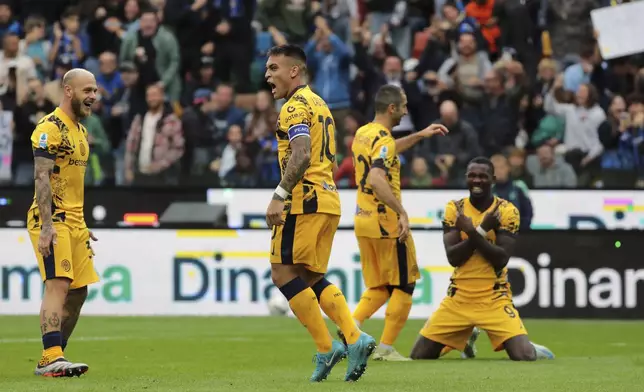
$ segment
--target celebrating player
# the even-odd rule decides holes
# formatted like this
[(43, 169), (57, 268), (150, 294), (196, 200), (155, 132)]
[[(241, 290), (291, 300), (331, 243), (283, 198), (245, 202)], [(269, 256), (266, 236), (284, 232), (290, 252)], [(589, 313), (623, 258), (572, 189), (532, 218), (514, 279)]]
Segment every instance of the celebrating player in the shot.
[(81, 69), (71, 69), (63, 78), (64, 97), (61, 104), (57, 109), (40, 120), (31, 136), (35, 166), (35, 192), (34, 201), (28, 212), (28, 229), (45, 287), (40, 312), (40, 323), (44, 351), (35, 371), (36, 375), (52, 377), (70, 377), (83, 375), (89, 369), (86, 364), (70, 362), (64, 358), (63, 352), (77, 322), (88, 292), (87, 285), (98, 282), (99, 278), (94, 270), (90, 240), (96, 240), (85, 224), (83, 213), (85, 172), (89, 153), (87, 130), (78, 122), (91, 114), (91, 106), (96, 99), (97, 86), (94, 76), (88, 71)]
[(447, 204), (443, 219), (445, 249), (449, 263), (455, 268), (447, 296), (422, 329), (411, 353), (411, 359), (437, 359), (445, 346), (463, 351), (473, 327), (477, 326), (486, 331), (496, 352), (505, 349), (512, 360), (525, 361), (554, 358), (553, 353), (545, 347), (530, 342), (526, 330), (512, 301), (512, 294), (507, 277), (507, 264), (511, 255), (520, 222), (519, 212), (516, 207), (506, 200), (493, 196), (491, 189), (494, 182), (494, 167), (488, 158), (475, 158), (468, 165), (466, 175), (470, 196)]
[(400, 180), (400, 163), (398, 155), (424, 139), (436, 135), (445, 135), (448, 131), (443, 125), (433, 124), (423, 130), (395, 141), (390, 132), (407, 113), (407, 99), (403, 90), (397, 86), (385, 85), (378, 90), (375, 99), (375, 116), (374, 121), (360, 128), (355, 135), (352, 147), (356, 179), (358, 185), (357, 208), (354, 220), (366, 290), (363, 294), (353, 316), (359, 326), (389, 300), (385, 318), (385, 326), (378, 346), (373, 355), (373, 360), (402, 361), (409, 360), (398, 353), (393, 346), (409, 315), (415, 283), (420, 277), (416, 259), (414, 242), (409, 230), (408, 216), (401, 203)]
[[(267, 225), (272, 228), (271, 251), (272, 280), (289, 302), (291, 309), (312, 336), (317, 346), (316, 367), (310, 381), (323, 381), (342, 358), (348, 356), (349, 360), (345, 381), (357, 381), (365, 371), (368, 359), (375, 348), (375, 339), (360, 331), (352, 318), (347, 302), (340, 289), (325, 279), (332, 243), (340, 218), (340, 200), (332, 175), (335, 164), (336, 138), (334, 121), (325, 102), (305, 85), (307, 74), (305, 54), (301, 48), (290, 44), (271, 48), (268, 54), (265, 77), (276, 99), (287, 99), (279, 115), (277, 128), (278, 154), (282, 179), (275, 191), (266, 213)], [(319, 307), (343, 330), (349, 344), (346, 348), (341, 342), (332, 340)]]

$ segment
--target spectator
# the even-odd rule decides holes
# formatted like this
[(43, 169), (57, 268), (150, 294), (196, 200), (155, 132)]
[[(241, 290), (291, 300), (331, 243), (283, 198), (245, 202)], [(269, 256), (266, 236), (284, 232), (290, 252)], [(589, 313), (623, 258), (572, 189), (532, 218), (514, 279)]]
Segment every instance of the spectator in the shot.
[(11, 8), (12, 0), (0, 0), (0, 38), (4, 37), (6, 33), (13, 34), (19, 36), (22, 34), (21, 24), (13, 17), (13, 13)]
[(566, 68), (564, 72), (564, 89), (571, 92), (576, 93), (582, 84), (589, 84), (591, 81), (591, 75), (595, 66), (595, 47), (594, 46), (587, 47), (583, 49), (580, 55), (580, 60), (576, 63)]
[(245, 122), (246, 112), (236, 106), (234, 102), (235, 94), (234, 88), (228, 84), (223, 83), (218, 86), (215, 94), (214, 95), (215, 109), (213, 115), (214, 122), (218, 135), (226, 135), (229, 127), (233, 125), (244, 127)]
[(313, 7), (314, 5), (319, 7), (319, 3), (311, 0), (301, 0), (297, 1), (285, 0), (262, 0), (258, 5), (256, 16), (256, 21), (259, 27), (263, 30), (269, 31), (274, 37), (277, 36), (277, 40), (284, 39), (291, 43), (303, 46), (308, 39), (310, 33), (309, 28), (314, 15), (319, 9)]
[(408, 185), (413, 188), (427, 188), (435, 186), (445, 185), (447, 181), (445, 174), (443, 171), (439, 177), (433, 177), (429, 169), (426, 159), (420, 156), (416, 156), (412, 158), (411, 176)]
[[(90, 153), (88, 158), (85, 179), (85, 184), (97, 186), (101, 185), (105, 177), (104, 165), (104, 161), (109, 158), (110, 142), (105, 131), (100, 117), (93, 113), (81, 121), (87, 130), (87, 139), (90, 149)], [(97, 100), (94, 104), (95, 106), (100, 102)]]
[(497, 18), (493, 14), (495, 4), (495, 0), (475, 0), (469, 2), (465, 7), (465, 12), (467, 16), (477, 21), (477, 22), (481, 28), (481, 32), (486, 41), (488, 53), (494, 58), (498, 58), (499, 49), (498, 46), (499, 40), (501, 36), (501, 31), (497, 24)]
[(478, 51), (475, 37), (472, 33), (466, 32), (460, 34), (458, 41), (458, 52), (451, 57), (445, 60), (438, 71), (438, 79), (449, 88), (453, 88), (458, 91), (463, 101), (467, 104), (477, 106), (484, 96), (483, 85), (483, 80), (486, 74), (491, 70), (492, 66), (489, 60), (487, 53)]
[(184, 107), (187, 107), (191, 105), (195, 94), (197, 90), (207, 91), (211, 93), (215, 91), (220, 81), (216, 78), (214, 60), (211, 56), (202, 56), (199, 61), (197, 69), (192, 71), (189, 76), (190, 76), (184, 87), (183, 97), (181, 102)]
[[(353, 156), (349, 155), (342, 158), (338, 167), (334, 174), (334, 180), (337, 186), (350, 187), (356, 187), (355, 174), (355, 169), (353, 160)], [(346, 151), (351, 151), (352, 144), (354, 139), (354, 135), (346, 135), (344, 141)]]
[(100, 73), (96, 75), (96, 79), (101, 99), (100, 98), (105, 113), (111, 113), (111, 110), (114, 104), (119, 97), (120, 90), (124, 89), (124, 85), (118, 68), (117, 54), (110, 52), (103, 52), (99, 58)]
[(397, 49), (399, 55), (403, 58), (408, 58), (411, 50), (411, 31), (405, 20), (405, 16), (407, 12), (407, 6), (406, 1), (397, 0), (369, 0), (366, 4), (368, 14), (370, 33), (374, 35), (381, 31), (382, 26), (389, 26), (386, 31), (391, 34), (392, 41)]
[[(315, 22), (317, 27), (315, 34), (307, 44), (304, 49), (307, 56), (307, 64), (313, 76), (313, 89), (327, 104), (335, 122), (338, 140), (343, 140), (346, 133), (344, 127), (344, 120), (349, 113), (351, 104), (349, 86), (349, 68), (351, 59), (348, 47), (331, 30), (323, 17), (316, 17)], [(339, 146), (338, 153), (344, 154), (344, 146)]]
[(458, 109), (456, 105), (453, 101), (444, 101), (440, 107), (440, 122), (447, 127), (450, 131), (446, 136), (438, 138), (429, 139), (430, 145), (435, 146), (428, 149), (425, 144), (421, 145), (419, 152), (423, 153), (438, 169), (440, 178), (448, 178), (447, 183), (451, 185), (464, 185), (465, 173), (468, 162), (475, 157), (479, 155), (479, 147), (478, 136), (474, 128), (466, 121), (460, 119)]
[(3, 49), (0, 53), (0, 92), (2, 107), (6, 110), (13, 110), (17, 103), (23, 102), (27, 89), (27, 81), (31, 78), (37, 77), (35, 64), (31, 58), (19, 52), (19, 37), (12, 33), (6, 33), (3, 38)]
[(14, 114), (15, 130), (13, 142), (13, 171), (14, 183), (17, 185), (30, 185), (33, 180), (33, 155), (31, 143), (31, 133), (41, 118), (55, 109), (55, 105), (49, 100), (45, 96), (43, 84), (38, 78), (32, 78), (28, 80), (27, 91), (24, 102), (21, 102), (14, 110)]
[(146, 98), (148, 109), (144, 115), (139, 115), (135, 117), (127, 137), (125, 159), (125, 179), (127, 184), (138, 185), (165, 186), (178, 184), (180, 172), (180, 159), (184, 152), (184, 138), (181, 123), (168, 105), (164, 105), (165, 98), (163, 88), (156, 84), (147, 87)]
[(230, 171), (234, 169), (237, 164), (237, 158), (238, 152), (240, 152), (243, 146), (243, 132), (241, 127), (236, 124), (232, 124), (228, 130), (227, 137), (228, 142), (223, 150), (221, 158), (217, 160), (213, 163), (213, 167), (218, 166), (218, 173), (221, 180), (223, 181)]
[(272, 136), (273, 136), (277, 113), (271, 93), (265, 90), (261, 90), (257, 94), (255, 105), (252, 112), (246, 115), (244, 125), (245, 133), (247, 141), (261, 141)]
[(49, 54), (49, 61), (53, 63), (57, 61), (70, 61), (73, 69), (82, 65), (88, 52), (88, 47), (87, 42), (81, 39), (80, 34), (80, 15), (78, 9), (70, 7), (62, 14), (61, 23), (54, 24), (54, 39)]
[[(599, 139), (598, 132), (599, 127), (606, 117), (604, 112), (597, 103), (597, 91), (593, 86), (584, 84), (577, 91), (574, 104), (565, 104), (557, 102), (553, 95), (552, 91), (546, 96), (545, 105), (546, 112), (564, 117), (565, 121), (564, 145), (566, 153), (566, 161), (572, 165), (579, 178), (579, 183), (585, 186), (589, 185), (594, 176), (598, 174), (600, 167), (600, 157), (603, 151), (603, 147)], [(562, 87), (563, 77), (559, 76), (554, 84), (553, 89)]]
[(644, 114), (638, 112), (633, 119), (626, 109), (626, 103), (623, 97), (615, 96), (612, 100), (608, 112), (608, 117), (599, 127), (599, 138), (604, 148), (604, 153), (602, 159), (602, 182), (604, 187), (633, 187), (637, 178), (637, 163), (641, 154), (635, 141), (641, 132), (640, 128), (644, 125)]
[(533, 188), (533, 180), (531, 176), (527, 171), (526, 166), (526, 154), (525, 150), (515, 147), (511, 147), (507, 150), (508, 162), (510, 169), (510, 176), (512, 180), (518, 180), (524, 182), (528, 188)]
[(520, 218), (520, 231), (529, 230), (533, 216), (533, 209), (527, 185), (522, 180), (515, 180), (511, 178), (511, 172), (508, 158), (500, 154), (490, 157), (494, 167), (494, 171), (496, 179), (494, 187), (494, 191), (495, 195), (511, 202), (519, 210)]
[(562, 158), (555, 155), (554, 150), (551, 145), (545, 144), (537, 148), (537, 155), (530, 156), (526, 161), (526, 166), (528, 171), (533, 178), (535, 188), (575, 188), (577, 185), (577, 177), (574, 170), (571, 165), (565, 162)]
[(180, 57), (178, 45), (175, 37), (172, 32), (159, 24), (159, 17), (156, 11), (150, 8), (143, 11), (140, 20), (140, 29), (135, 33), (126, 35), (120, 49), (120, 60), (134, 62), (138, 67), (140, 81), (145, 87), (156, 83), (167, 92), (167, 99), (171, 102), (179, 101), (182, 85), (178, 74), (180, 66)]
[(45, 19), (40, 17), (28, 17), (25, 23), (25, 35), (24, 39), (20, 41), (19, 52), (24, 55), (29, 56), (35, 64), (38, 78), (42, 80), (49, 76), (51, 71), (49, 58), (49, 54), (51, 50), (51, 42), (45, 40)]

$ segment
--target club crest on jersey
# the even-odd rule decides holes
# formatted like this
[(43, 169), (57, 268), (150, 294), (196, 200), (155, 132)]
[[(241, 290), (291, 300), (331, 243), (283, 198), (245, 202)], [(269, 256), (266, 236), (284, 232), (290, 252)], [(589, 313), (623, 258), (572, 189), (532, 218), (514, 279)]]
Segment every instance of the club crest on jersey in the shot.
[(387, 158), (388, 150), (387, 146), (383, 146), (380, 151), (380, 158), (384, 160)]
[(39, 139), (39, 148), (43, 149), (47, 149), (48, 143), (48, 135), (45, 133), (41, 133)]

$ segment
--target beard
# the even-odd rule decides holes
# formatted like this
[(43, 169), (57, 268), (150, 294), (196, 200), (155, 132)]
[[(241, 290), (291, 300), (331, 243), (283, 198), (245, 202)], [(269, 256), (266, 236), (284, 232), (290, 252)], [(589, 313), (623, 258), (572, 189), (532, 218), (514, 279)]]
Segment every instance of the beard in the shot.
[(80, 119), (89, 116), (90, 113), (86, 112), (85, 109), (83, 102), (79, 99), (75, 98), (72, 98), (71, 104), (73, 112), (76, 117)]

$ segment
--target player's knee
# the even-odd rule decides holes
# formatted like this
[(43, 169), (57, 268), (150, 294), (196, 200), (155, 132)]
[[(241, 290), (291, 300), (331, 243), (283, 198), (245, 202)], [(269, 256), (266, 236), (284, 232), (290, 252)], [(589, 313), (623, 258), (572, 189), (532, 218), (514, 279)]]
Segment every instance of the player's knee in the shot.
[(273, 282), (277, 287), (281, 287), (285, 285), (294, 279), (299, 277), (296, 267), (292, 265), (272, 264), (271, 269), (271, 277)]
[(428, 339), (422, 335), (419, 335), (414, 345), (410, 354), (410, 359), (415, 360), (434, 360), (439, 358), (442, 347), (438, 344)]
[(66, 278), (55, 278), (53, 279), (49, 279), (45, 281), (45, 292), (47, 295), (59, 297), (65, 299), (69, 293), (69, 289), (71, 281)]
[(508, 350), (508, 355), (512, 361), (534, 361), (537, 359), (536, 354), (534, 347), (530, 344), (523, 344), (517, 347), (516, 347), (511, 350)]

